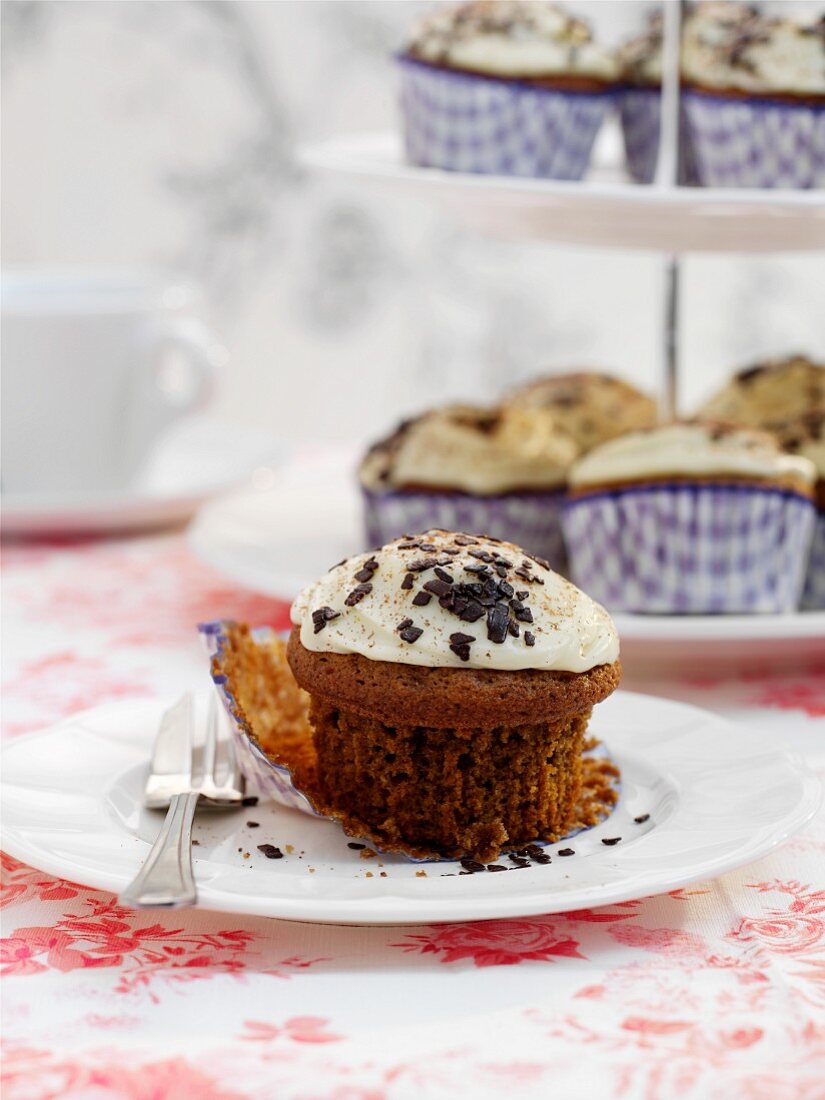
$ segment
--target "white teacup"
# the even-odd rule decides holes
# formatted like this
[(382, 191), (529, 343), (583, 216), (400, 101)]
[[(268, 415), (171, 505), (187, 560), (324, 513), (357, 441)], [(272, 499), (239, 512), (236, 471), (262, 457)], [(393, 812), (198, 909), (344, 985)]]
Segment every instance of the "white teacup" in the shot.
[(2, 276), (2, 483), (5, 494), (60, 494), (114, 491), (127, 487), (157, 438), (172, 421), (204, 403), (211, 388), (212, 376), (226, 353), (205, 326), (191, 312), (196, 296), (192, 288), (139, 274), (21, 271)]

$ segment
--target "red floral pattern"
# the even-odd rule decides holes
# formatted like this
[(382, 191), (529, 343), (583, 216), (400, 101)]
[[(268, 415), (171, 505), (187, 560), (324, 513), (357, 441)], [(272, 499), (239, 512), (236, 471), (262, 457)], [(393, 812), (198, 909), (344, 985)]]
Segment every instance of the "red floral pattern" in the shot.
[(467, 923), (433, 927), (427, 934), (409, 936), (406, 941), (394, 945), (406, 951), (439, 955), (442, 963), (449, 964), (470, 959), (478, 967), (519, 964), (526, 961), (552, 961), (554, 957), (585, 958), (578, 950), (579, 942), (559, 932), (556, 922), (543, 918), (528, 920), (514, 920)]

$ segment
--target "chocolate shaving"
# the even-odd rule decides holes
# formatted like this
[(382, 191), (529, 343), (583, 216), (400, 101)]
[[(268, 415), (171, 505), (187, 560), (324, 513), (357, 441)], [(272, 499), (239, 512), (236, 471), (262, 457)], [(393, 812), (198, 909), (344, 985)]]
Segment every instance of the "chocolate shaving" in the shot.
[(450, 642), (457, 645), (468, 644), (476, 640), (475, 637), (459, 632), (450, 635)]
[(378, 570), (379, 565), (375, 557), (370, 557), (363, 565), (359, 571), (354, 574), (354, 579), (359, 582), (369, 582), (372, 578), (373, 574)]
[(410, 572), (406, 573), (401, 585), (402, 590), (411, 590), (413, 586), (414, 580), (414, 574)]
[(478, 540), (469, 536), (458, 534), (455, 535), (453, 540), (457, 546), (464, 547), (478, 545)]
[(602, 843), (607, 846), (612, 846), (617, 844), (621, 841), (621, 837), (615, 837), (611, 838), (602, 838)]
[(410, 644), (414, 644), (423, 633), (423, 629), (413, 626), (409, 626), (400, 631), (400, 637)]
[(362, 599), (372, 591), (372, 584), (368, 582), (359, 584), (349, 593), (345, 600), (346, 606), (352, 607), (359, 603)]
[(314, 633), (318, 634), (324, 629), (328, 622), (340, 616), (340, 613), (327, 606), (324, 606), (312, 612), (312, 619), (314, 626)]
[(452, 585), (455, 579), (442, 568), (437, 566), (434, 570), (436, 577), (448, 584)]
[(398, 625), (396, 629), (399, 630), (403, 630), (408, 627), (413, 625), (413, 620), (410, 618), (404, 618)]
[(521, 622), (533, 623), (533, 618), (532, 613), (529, 607), (521, 607), (514, 612), (516, 618)]
[(503, 604), (496, 604), (488, 610), (487, 617), (488, 639), (497, 644), (503, 643), (506, 639), (509, 623), (509, 617), (508, 610)]
[(508, 628), (510, 634), (514, 637), (519, 637), (520, 633), (520, 628), (517, 622), (510, 620)]
[(415, 606), (423, 607), (428, 605), (433, 597), (430, 594), (420, 590), (413, 599), (412, 602)]
[(524, 636), (525, 645), (532, 648), (535, 644), (535, 637), (533, 633), (529, 631), (525, 631)]
[(650, 818), (650, 814), (646, 813), (638, 816), (633, 819), (636, 824), (643, 824), (647, 822)]
[(468, 644), (451, 644), (449, 647), (451, 651), (463, 661), (469, 661), (470, 655), (470, 649)]
[(425, 591), (429, 592), (439, 597), (449, 596), (452, 590), (452, 584), (442, 579), (435, 579), (425, 583), (423, 587)]

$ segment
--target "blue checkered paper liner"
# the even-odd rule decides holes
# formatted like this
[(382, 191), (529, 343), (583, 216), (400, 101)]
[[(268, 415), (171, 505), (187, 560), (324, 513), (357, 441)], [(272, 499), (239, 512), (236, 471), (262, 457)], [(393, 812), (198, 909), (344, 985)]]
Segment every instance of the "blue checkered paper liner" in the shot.
[(403, 130), (408, 160), (415, 165), (462, 172), (571, 180), (580, 180), (588, 169), (593, 142), (613, 100), (613, 92), (570, 92), (439, 68), (407, 57), (399, 57)]
[(562, 572), (566, 571), (566, 559), (561, 524), (561, 512), (565, 494), (562, 490), (480, 496), (458, 492), (418, 491), (375, 491), (362, 488), (367, 547), (377, 547), (403, 535), (435, 528), (485, 535), (511, 542), (548, 561), (552, 569)]
[(802, 597), (800, 607), (805, 610), (825, 610), (825, 512), (821, 511), (817, 512)]
[[(623, 90), (619, 99), (619, 111), (623, 135), (627, 167), (632, 179), (638, 183), (651, 183), (654, 177), (659, 151), (661, 111), (661, 91), (655, 87), (631, 87)], [(698, 183), (692, 149), (688, 137), (683, 108), (680, 123), (680, 184), (693, 184)]]
[(657, 486), (628, 487), (570, 499), (564, 508), (563, 523), (574, 583), (610, 610), (649, 613), (775, 613), (796, 610), (800, 598), (815, 516), (813, 501), (786, 491), (740, 485), (674, 483)]
[[(230, 719), (236, 758), (250, 788), (263, 797), (317, 818), (327, 817), (315, 810), (307, 796), (296, 786), (290, 769), (269, 759), (255, 739), (252, 732), (239, 717), (239, 707), (227, 684), (226, 676), (211, 673), (213, 684)], [(227, 640), (227, 630), (233, 623), (218, 620), (198, 625), (198, 629), (210, 659), (220, 653)], [(598, 741), (593, 748), (586, 750), (585, 756), (615, 762), (607, 747)], [(276, 633), (269, 627), (261, 627), (252, 631), (253, 641), (265, 646)], [(437, 858), (417, 858), (404, 853), (395, 853), (414, 863), (446, 862)], [(621, 777), (617, 774), (608, 778), (609, 784), (618, 795), (621, 791)], [(559, 843), (580, 834), (586, 828), (577, 828), (554, 843)], [(377, 850), (381, 850), (371, 838), (360, 838)], [(599, 823), (609, 817), (609, 812), (601, 816)], [(537, 844), (544, 846), (547, 842), (537, 840)]]
[(825, 187), (825, 105), (814, 106), (756, 99), (724, 98), (688, 90), (683, 93), (683, 102), (689, 139), (694, 153), (698, 180), (703, 186), (754, 188), (791, 188), (800, 189)]

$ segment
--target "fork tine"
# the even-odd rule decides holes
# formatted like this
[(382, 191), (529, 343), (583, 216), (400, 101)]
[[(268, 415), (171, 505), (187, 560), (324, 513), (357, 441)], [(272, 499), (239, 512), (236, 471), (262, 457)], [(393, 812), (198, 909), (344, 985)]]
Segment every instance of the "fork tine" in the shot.
[(225, 712), (220, 704), (216, 703), (213, 697), (216, 713), (217, 740), (218, 748), (227, 771), (227, 775), (224, 782), (227, 786), (238, 787), (241, 782), (241, 774), (237, 759), (234, 740), (230, 733)]

